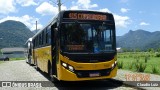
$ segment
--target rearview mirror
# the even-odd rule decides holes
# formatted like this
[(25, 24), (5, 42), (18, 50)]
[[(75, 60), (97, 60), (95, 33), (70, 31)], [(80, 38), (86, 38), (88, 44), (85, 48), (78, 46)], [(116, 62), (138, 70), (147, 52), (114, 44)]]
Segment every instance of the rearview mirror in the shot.
[(59, 30), (58, 29), (58, 28), (54, 28), (54, 32)]

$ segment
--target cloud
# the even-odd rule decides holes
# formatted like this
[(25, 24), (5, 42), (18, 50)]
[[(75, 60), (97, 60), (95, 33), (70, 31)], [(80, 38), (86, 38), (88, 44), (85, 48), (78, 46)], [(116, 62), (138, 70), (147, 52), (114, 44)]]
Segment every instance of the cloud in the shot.
[(61, 6), (61, 10), (67, 10), (67, 7), (63, 5)]
[(47, 2), (43, 2), (40, 6), (36, 8), (36, 12), (43, 15), (56, 15), (54, 14), (58, 13), (57, 7), (52, 6), (52, 5)]
[[(33, 26), (29, 29), (32, 31), (36, 30), (36, 24), (32, 25)], [(38, 30), (43, 28), (44, 27), (40, 24), (37, 24), (37, 28)]]
[[(36, 8), (36, 12), (43, 15), (56, 15), (58, 13), (58, 9), (57, 6), (55, 7), (51, 5), (51, 4), (47, 2), (43, 2), (40, 6)], [(96, 4), (92, 4), (90, 0), (86, 0), (84, 3), (84, 0), (78, 0), (77, 2), (73, 1), (72, 2), (72, 6), (69, 8), (72, 10), (86, 9), (93, 10), (91, 9), (99, 6)], [(121, 16), (117, 14), (113, 13), (113, 14), (115, 19), (115, 23), (117, 28), (126, 28), (128, 24), (129, 25), (131, 23), (131, 19), (127, 16)], [(108, 8), (104, 8), (99, 10), (97, 11), (99, 11), (112, 13)], [(62, 9), (65, 10), (67, 9), (67, 7), (62, 5)]]
[[(55, 7), (51, 5), (51, 4), (47, 2), (43, 2), (40, 6), (36, 8), (36, 12), (44, 16), (45, 15), (56, 15), (58, 12), (58, 7)], [(62, 10), (66, 10), (67, 8), (67, 7), (62, 5), (61, 8)]]
[(138, 25), (145, 26), (149, 25), (151, 24), (144, 22), (142, 22)]
[(85, 9), (94, 8), (94, 7), (98, 7), (98, 5), (96, 4), (91, 4), (91, 1), (89, 0), (84, 0), (86, 1), (82, 0), (78, 0), (77, 4), (81, 7)]
[(100, 9), (99, 11), (112, 13), (114, 17), (115, 21), (115, 24), (117, 28), (126, 28), (128, 24), (129, 25), (130, 24), (132, 20), (127, 16), (121, 16), (115, 13), (113, 13), (107, 8), (103, 8), (105, 9)]
[(89, 9), (98, 7), (98, 5), (96, 4), (91, 4), (91, 0), (79, 0), (76, 2), (72, 2), (72, 5), (70, 9), (72, 10), (74, 9), (78, 10), (76, 9)]
[(116, 27), (122, 28), (126, 28), (128, 24), (129, 25), (131, 23), (131, 19), (127, 16), (122, 16), (115, 14), (114, 15), (114, 16)]
[(121, 11), (123, 13), (125, 13), (129, 11), (131, 9), (121, 8), (120, 12)]
[(69, 9), (74, 10), (78, 10), (80, 8), (77, 6), (73, 6)]
[[(20, 17), (12, 16), (8, 16), (0, 20), (0, 23), (8, 20), (12, 20), (19, 21), (23, 23), (29, 28), (32, 30), (35, 30), (36, 28), (35, 23), (36, 25), (36, 21), (39, 22), (39, 21), (39, 19), (34, 17), (32, 17), (28, 15), (25, 15)], [(38, 26), (37, 24), (38, 29), (41, 29), (43, 26), (39, 23), (38, 22)]]
[(111, 11), (109, 9), (105, 8), (103, 9), (98, 10), (102, 12), (107, 12), (111, 13)]
[(7, 14), (13, 12), (17, 12), (16, 9), (15, 5), (17, 4), (13, 1), (15, 0), (0, 0), (0, 13), (3, 14)]
[(145, 11), (138, 11), (139, 14), (143, 14), (147, 12)]
[(33, 1), (35, 0), (16, 0), (16, 2), (22, 6), (28, 6), (35, 5), (39, 5)]

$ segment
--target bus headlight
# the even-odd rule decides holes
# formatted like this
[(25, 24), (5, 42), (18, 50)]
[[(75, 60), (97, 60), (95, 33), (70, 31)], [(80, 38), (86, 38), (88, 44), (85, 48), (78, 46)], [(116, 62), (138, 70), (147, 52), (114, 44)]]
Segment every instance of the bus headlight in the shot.
[(112, 65), (112, 68), (114, 68), (114, 62)]
[(112, 65), (112, 67), (110, 68), (114, 69), (116, 67), (117, 61), (115, 61)]
[(66, 69), (67, 65), (66, 63), (62, 63), (62, 67), (63, 65)]
[(70, 65), (61, 61), (62, 66), (66, 69), (72, 72), (74, 72), (74, 70), (73, 66)]
[(68, 66), (69, 70), (73, 72), (74, 72), (74, 68), (72, 66)]
[(117, 61), (114, 62), (116, 66), (117, 62)]

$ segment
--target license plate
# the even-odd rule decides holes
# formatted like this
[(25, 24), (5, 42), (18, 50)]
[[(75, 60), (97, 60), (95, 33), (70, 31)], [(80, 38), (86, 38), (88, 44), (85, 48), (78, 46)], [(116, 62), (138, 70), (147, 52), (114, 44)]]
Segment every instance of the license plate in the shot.
[(89, 76), (92, 77), (96, 77), (101, 75), (98, 73), (90, 73)]

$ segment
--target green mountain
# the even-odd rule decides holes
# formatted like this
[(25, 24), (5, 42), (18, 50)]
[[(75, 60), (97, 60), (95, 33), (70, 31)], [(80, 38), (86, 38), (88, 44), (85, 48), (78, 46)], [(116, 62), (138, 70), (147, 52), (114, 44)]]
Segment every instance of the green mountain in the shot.
[(19, 47), (23, 46), (26, 41), (29, 37), (33, 36), (33, 34), (28, 27), (24, 24), (18, 21), (15, 21), (10, 20), (0, 23), (0, 48), (9, 47)]
[(150, 32), (143, 30), (140, 29), (135, 31), (130, 30), (129, 32), (122, 36), (118, 36), (117, 39), (117, 47), (120, 47), (128, 49), (133, 49), (148, 50), (150, 48), (156, 49), (160, 48), (160, 31), (152, 32)]

